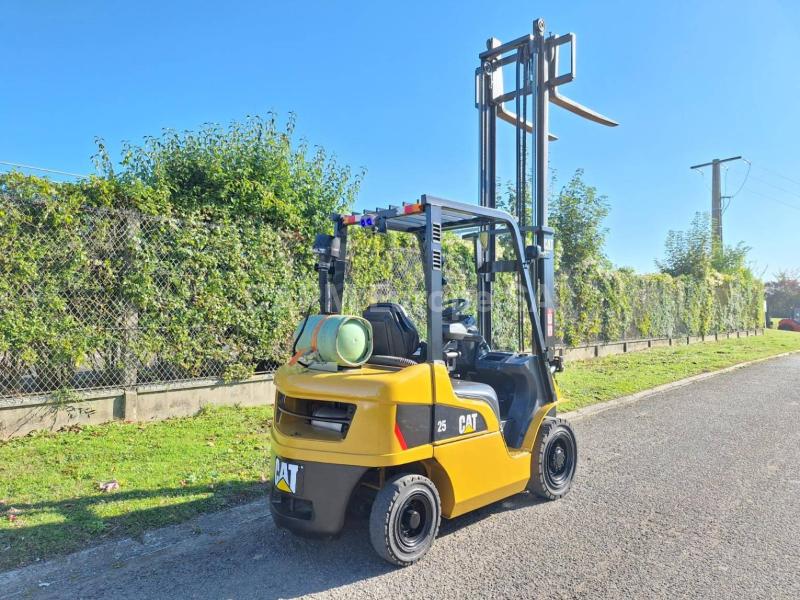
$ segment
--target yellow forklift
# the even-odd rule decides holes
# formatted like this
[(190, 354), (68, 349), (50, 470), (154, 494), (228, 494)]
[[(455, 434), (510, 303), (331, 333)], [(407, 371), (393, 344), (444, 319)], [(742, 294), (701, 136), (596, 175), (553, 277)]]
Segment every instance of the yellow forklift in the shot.
[[(442, 517), (450, 519), (526, 490), (551, 501), (566, 495), (575, 475), (578, 457), (576, 437), (569, 423), (555, 416), (559, 398), (552, 374), (562, 366), (554, 352), (553, 231), (547, 227), (547, 158), (549, 102), (607, 126), (616, 123), (558, 94), (557, 87), (573, 79), (575, 60), (574, 35), (546, 35), (543, 20), (536, 20), (532, 33), (505, 44), (491, 38), (476, 70), (476, 104), (480, 114), (480, 206), (423, 195), (418, 202), (361, 214), (333, 215), (333, 235), (319, 234), (313, 246), (318, 260), (320, 314), (305, 318), (295, 335), (296, 354), (276, 372), (275, 416), (272, 430), (273, 478), (270, 505), (275, 524), (299, 534), (333, 536), (342, 530), (348, 508), (367, 499), (371, 543), (381, 558), (404, 567), (418, 561), (432, 546)], [(414, 323), (400, 303), (374, 302), (353, 319), (341, 314), (346, 285), (348, 229), (366, 227), (377, 235), (393, 232), (416, 237), (421, 249), (425, 289), (425, 323)], [(523, 301), (519, 303), (518, 330), (530, 335), (518, 352), (493, 350), (492, 289), (498, 273), (515, 273)], [(443, 236), (456, 233), (473, 243), (477, 307), (464, 298), (443, 299)], [(515, 216), (496, 207), (496, 126), (498, 119), (513, 124), (517, 132)], [(558, 49), (570, 45), (570, 72), (559, 73)], [(530, 220), (525, 217), (528, 178), (533, 180), (533, 208)], [(517, 85), (510, 92), (503, 89), (503, 70), (514, 72)], [(502, 235), (509, 250), (498, 255), (497, 238)], [(528, 173), (528, 137), (534, 166)]]

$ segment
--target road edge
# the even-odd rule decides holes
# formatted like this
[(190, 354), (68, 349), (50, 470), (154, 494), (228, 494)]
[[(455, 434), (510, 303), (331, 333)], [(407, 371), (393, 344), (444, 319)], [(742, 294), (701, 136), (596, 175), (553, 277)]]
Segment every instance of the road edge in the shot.
[(702, 373), (678, 380), (670, 382), (632, 394), (611, 399), (563, 413), (559, 413), (559, 417), (575, 421), (616, 408), (636, 403), (642, 399), (720, 375), (766, 361), (785, 357), (800, 353), (800, 349), (751, 360), (712, 371)]

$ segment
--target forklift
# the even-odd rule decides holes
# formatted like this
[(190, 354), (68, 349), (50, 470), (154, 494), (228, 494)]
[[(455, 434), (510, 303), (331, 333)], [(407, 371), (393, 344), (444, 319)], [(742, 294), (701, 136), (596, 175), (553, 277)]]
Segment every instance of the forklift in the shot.
[[(550, 103), (605, 126), (617, 123), (559, 94), (558, 87), (573, 80), (575, 73), (575, 35), (546, 35), (544, 20), (535, 20), (531, 33), (506, 43), (490, 38), (475, 74), (480, 130), (480, 204), (469, 204), (423, 195), (415, 202), (359, 214), (333, 215), (333, 235), (319, 234), (314, 243), (319, 284), (319, 312), (309, 333), (309, 316), (299, 326), (294, 341), (312, 339), (275, 374), (276, 393), (272, 434), (272, 486), (269, 504), (276, 525), (300, 535), (331, 537), (342, 532), (347, 510), (364, 501), (369, 509), (369, 535), (376, 554), (396, 566), (409, 566), (423, 557), (434, 543), (442, 518), (451, 519), (524, 491), (554, 501), (568, 493), (577, 468), (578, 446), (572, 426), (556, 415), (559, 398), (553, 375), (563, 367), (555, 351), (553, 230), (547, 226), (547, 179)], [(421, 250), (425, 289), (425, 323), (414, 323), (402, 305), (388, 301), (369, 304), (360, 316), (369, 331), (357, 339), (373, 345), (361, 364), (320, 359), (318, 336), (325, 321), (341, 317), (346, 285), (348, 230), (365, 227), (378, 235), (390, 233), (415, 236)], [(527, 337), (517, 352), (493, 350), (492, 288), (499, 273), (514, 274), (520, 291), (518, 327)], [(473, 244), (477, 306), (464, 298), (443, 298), (443, 236), (457, 234)], [(497, 208), (497, 120), (512, 124), (516, 131), (516, 215)], [(570, 71), (560, 72), (559, 49), (570, 49)], [(505, 91), (503, 71), (514, 73), (514, 89)], [(509, 241), (498, 254), (498, 236)], [(532, 210), (527, 210), (528, 195), (533, 195)]]

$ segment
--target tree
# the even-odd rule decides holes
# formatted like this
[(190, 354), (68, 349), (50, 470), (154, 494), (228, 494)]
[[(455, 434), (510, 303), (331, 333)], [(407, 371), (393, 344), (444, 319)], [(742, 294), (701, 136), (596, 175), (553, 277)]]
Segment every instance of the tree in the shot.
[(704, 277), (711, 268), (711, 254), (712, 240), (709, 217), (708, 213), (697, 212), (692, 220), (689, 229), (685, 231), (670, 230), (665, 241), (665, 257), (663, 261), (656, 260), (657, 267), (663, 272), (673, 276), (687, 275), (695, 277)]
[(603, 326), (601, 315), (608, 299), (597, 284), (600, 278), (600, 273), (611, 266), (603, 251), (607, 230), (602, 224), (609, 212), (606, 196), (598, 194), (596, 188), (586, 185), (583, 179), (583, 171), (578, 169), (551, 204), (549, 224), (555, 229), (555, 266), (559, 273), (556, 279), (556, 295), (561, 315), (557, 322), (560, 333), (566, 344), (572, 345), (582, 340), (598, 338)]
[(669, 230), (665, 243), (665, 257), (662, 261), (656, 260), (657, 267), (664, 273), (674, 276), (686, 275), (698, 278), (705, 277), (711, 270), (730, 274), (749, 271), (746, 265), (746, 258), (751, 248), (740, 242), (735, 247), (727, 246), (721, 249), (713, 249), (709, 214), (697, 212), (692, 220), (689, 229), (685, 231)]
[(330, 228), (329, 215), (335, 212), (346, 212), (355, 200), (362, 175), (342, 166), (320, 146), (311, 151), (305, 141), (294, 139), (295, 120), (292, 115), (282, 128), (273, 113), (265, 117), (250, 117), (243, 121), (234, 121), (226, 127), (209, 124), (195, 132), (166, 130), (159, 136), (146, 138), (143, 145), (124, 144), (120, 165), (116, 169), (100, 139), (95, 161), (103, 176), (99, 180), (116, 184), (107, 189), (97, 181), (87, 183), (87, 194), (113, 196), (114, 206), (127, 203), (145, 212), (179, 217), (189, 215), (216, 222), (231, 219), (244, 219), (273, 226), (281, 234), (300, 235), (306, 242), (316, 233)]
[(735, 246), (726, 246), (721, 249), (717, 249), (712, 257), (712, 267), (717, 271), (723, 273), (732, 273), (745, 271), (749, 272), (750, 270), (747, 266), (746, 262), (747, 256), (751, 248), (741, 241)]
[(583, 179), (583, 170), (578, 169), (551, 204), (549, 224), (556, 230), (556, 242), (560, 250), (560, 269), (570, 272), (580, 265), (586, 266), (591, 264), (596, 265), (607, 262), (603, 249), (608, 229), (602, 225), (609, 212), (607, 197), (598, 194), (595, 187), (586, 185)]
[(791, 315), (793, 308), (800, 306), (800, 269), (797, 270), (781, 271), (775, 274), (775, 280), (765, 283), (768, 314), (774, 317), (787, 317)]

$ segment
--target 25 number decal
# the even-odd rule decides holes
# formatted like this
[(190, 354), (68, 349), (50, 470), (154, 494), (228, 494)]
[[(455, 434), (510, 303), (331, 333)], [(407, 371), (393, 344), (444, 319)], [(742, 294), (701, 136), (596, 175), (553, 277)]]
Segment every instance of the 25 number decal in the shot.
[(437, 423), (437, 432), (440, 433), (446, 432), (447, 427), (447, 423), (446, 420), (439, 420)]

